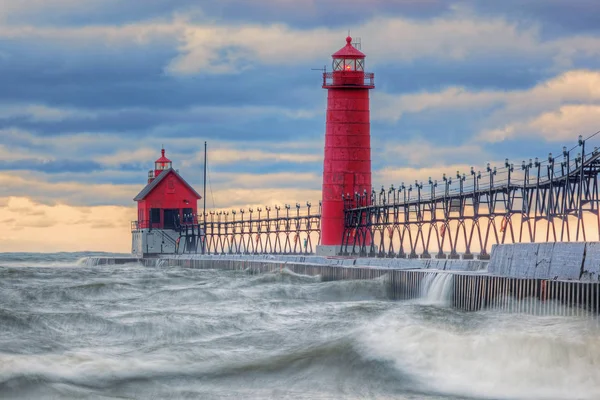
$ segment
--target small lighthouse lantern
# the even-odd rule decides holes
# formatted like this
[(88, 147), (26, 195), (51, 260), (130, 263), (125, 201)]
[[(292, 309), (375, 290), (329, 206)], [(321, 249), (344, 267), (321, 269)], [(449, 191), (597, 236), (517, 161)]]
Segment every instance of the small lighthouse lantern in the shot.
[(352, 44), (352, 39), (349, 35), (346, 39), (346, 45), (341, 49), (332, 55), (332, 66), (333, 72), (329, 73), (325, 72), (323, 76), (323, 87), (327, 88), (346, 85), (353, 85), (366, 86), (369, 88), (374, 88), (374, 75), (371, 73), (365, 73), (365, 59), (366, 55), (363, 53)]
[(364, 61), (365, 55), (353, 46), (352, 45), (352, 38), (349, 36), (346, 38), (347, 46), (342, 49), (334, 54), (333, 55), (333, 71), (364, 71)]
[(171, 168), (172, 166), (172, 162), (165, 155), (165, 150), (163, 147), (161, 150), (161, 157), (155, 161), (155, 176), (158, 176), (163, 170), (167, 170)]

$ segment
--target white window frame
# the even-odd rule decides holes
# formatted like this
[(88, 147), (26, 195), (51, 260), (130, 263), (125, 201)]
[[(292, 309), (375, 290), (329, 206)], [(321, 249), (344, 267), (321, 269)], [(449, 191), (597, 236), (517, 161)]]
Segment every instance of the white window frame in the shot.
[(364, 71), (364, 60), (362, 59), (356, 59), (356, 71)]

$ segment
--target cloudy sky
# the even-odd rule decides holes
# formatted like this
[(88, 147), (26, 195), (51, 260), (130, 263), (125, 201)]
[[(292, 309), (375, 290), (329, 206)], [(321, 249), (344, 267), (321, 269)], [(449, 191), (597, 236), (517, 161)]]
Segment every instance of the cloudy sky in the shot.
[(371, 92), (373, 181), (376, 187), (462, 171), (482, 169), (488, 161), (499, 166), (506, 156), (514, 161), (548, 154), (600, 129), (600, 3), (596, 0), (506, 0), (502, 1), (400, 0), (35, 0), (0, 0), (0, 222), (0, 251), (108, 250), (126, 252), (130, 251), (130, 221), (136, 218), (133, 198), (145, 184), (146, 175), (163, 144), (182, 175), (201, 190), (203, 142), (209, 143), (210, 187), (207, 204), (218, 209), (320, 200), (326, 97), (317, 68), (331, 64), (330, 55), (344, 45), (348, 30), (362, 41), (362, 49), (367, 55), (367, 70), (375, 73), (376, 89)]

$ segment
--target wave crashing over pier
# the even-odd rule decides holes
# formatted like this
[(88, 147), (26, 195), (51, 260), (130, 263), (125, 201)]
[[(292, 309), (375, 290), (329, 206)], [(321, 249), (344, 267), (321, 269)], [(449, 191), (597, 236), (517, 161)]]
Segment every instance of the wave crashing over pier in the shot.
[(450, 305), (453, 286), (453, 274), (445, 273), (432, 272), (425, 275), (422, 282), (422, 296), (425, 302), (441, 305)]

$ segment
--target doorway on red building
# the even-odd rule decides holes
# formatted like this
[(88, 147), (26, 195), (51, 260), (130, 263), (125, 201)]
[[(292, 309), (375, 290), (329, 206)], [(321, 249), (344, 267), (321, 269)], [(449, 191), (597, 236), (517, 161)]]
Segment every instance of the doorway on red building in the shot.
[(164, 209), (163, 219), (164, 223), (164, 229), (175, 229), (177, 225), (178, 221), (177, 221), (179, 214), (179, 209)]
[(152, 208), (150, 211), (150, 228), (160, 228), (160, 222), (161, 224), (160, 215), (160, 209), (158, 208)]

